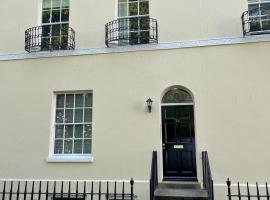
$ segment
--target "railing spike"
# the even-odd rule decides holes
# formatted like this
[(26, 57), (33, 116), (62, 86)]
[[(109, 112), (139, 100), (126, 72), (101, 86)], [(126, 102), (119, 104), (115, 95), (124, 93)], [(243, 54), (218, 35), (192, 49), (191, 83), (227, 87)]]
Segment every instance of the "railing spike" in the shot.
[(53, 200), (55, 200), (56, 194), (56, 181), (54, 181), (54, 185), (53, 194)]
[(92, 180), (91, 187), (91, 200), (93, 200), (93, 192), (94, 194), (93, 188), (94, 190), (93, 186), (93, 182)]
[(32, 187), (31, 196), (31, 200), (33, 200), (34, 192), (34, 187), (35, 183), (36, 182), (32, 181)]
[(78, 180), (76, 183), (76, 198), (75, 199), (77, 200), (78, 198)]
[(98, 199), (101, 200), (101, 181), (99, 181), (99, 186)]
[(126, 199), (125, 198), (125, 184), (123, 180), (122, 187), (122, 200)]
[(26, 200), (27, 194), (27, 181), (25, 181), (25, 185), (24, 196), (24, 200)]
[(270, 200), (269, 194), (268, 185), (266, 181), (266, 190), (267, 200)]
[(256, 185), (257, 195), (257, 199), (260, 200), (260, 197), (258, 184), (256, 181)]
[(38, 200), (42, 199), (41, 198), (41, 190), (42, 182), (40, 180), (39, 185), (39, 189), (38, 196)]
[(63, 182), (62, 180), (61, 185), (61, 197), (60, 195), (61, 200), (63, 200), (63, 185), (64, 187)]
[(114, 200), (116, 200), (116, 193), (117, 191), (116, 186), (117, 188), (116, 183), (116, 182), (115, 180), (114, 187)]
[(5, 193), (6, 185), (6, 181), (4, 181), (4, 185), (3, 189), (2, 200), (5, 200)]
[(250, 200), (250, 194), (249, 183), (247, 181), (247, 194), (248, 200)]
[(16, 200), (19, 200), (20, 190), (20, 181), (18, 181), (17, 190), (17, 195)]
[(68, 186), (68, 199), (70, 199), (71, 195), (71, 181), (69, 181)]
[(13, 181), (11, 181), (10, 191), (9, 196), (9, 200), (12, 200), (12, 195), (13, 185)]
[(134, 196), (134, 187), (133, 189), (134, 184), (134, 180), (132, 177), (130, 181), (131, 189), (131, 200), (133, 200)]
[(87, 199), (86, 198), (86, 181), (84, 181), (84, 185), (83, 196), (83, 200)]
[(109, 200), (109, 182), (107, 180), (107, 185), (106, 196), (106, 200)]
[(237, 185), (238, 189), (238, 196), (239, 200), (241, 200), (241, 194), (240, 185), (238, 181)]
[(49, 182), (47, 180), (46, 187), (46, 198), (45, 196), (46, 200), (48, 200), (48, 196), (49, 188)]

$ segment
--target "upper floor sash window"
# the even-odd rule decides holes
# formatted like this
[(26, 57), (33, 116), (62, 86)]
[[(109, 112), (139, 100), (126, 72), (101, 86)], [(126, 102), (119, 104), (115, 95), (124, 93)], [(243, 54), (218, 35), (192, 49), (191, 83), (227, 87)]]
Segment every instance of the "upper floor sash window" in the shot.
[(41, 46), (42, 50), (51, 49), (66, 49), (68, 42), (69, 20), (69, 0), (43, 0), (42, 11), (42, 37)]

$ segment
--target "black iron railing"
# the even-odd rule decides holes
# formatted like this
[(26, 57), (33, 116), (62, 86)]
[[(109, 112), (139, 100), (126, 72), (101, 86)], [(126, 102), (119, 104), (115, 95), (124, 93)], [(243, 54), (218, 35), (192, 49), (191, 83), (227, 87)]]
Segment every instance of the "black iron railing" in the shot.
[[(226, 184), (227, 182), (228, 195), (227, 193), (228, 199), (228, 200), (237, 199), (242, 200), (240, 199), (245, 199), (249, 200), (254, 199), (260, 200), (265, 199), (269, 200), (270, 199), (269, 192), (268, 184), (266, 183), (260, 187), (263, 187), (264, 189), (263, 193), (261, 192), (260, 191), (257, 181), (253, 188), (253, 185), (251, 189), (250, 185), (251, 186), (248, 182), (245, 184), (241, 184), (240, 186), (239, 182), (236, 184), (237, 190), (234, 194), (232, 191), (231, 185), (232, 185), (228, 177)], [(242, 187), (242, 191), (241, 189)]]
[(132, 179), (128, 182), (123, 181), (119, 182), (113, 181), (114, 182), (104, 181), (40, 181), (4, 181), (0, 182), (0, 199), (3, 200), (67, 200), (71, 199), (78, 200), (84, 200), (88, 199), (95, 200), (134, 200), (135, 197), (133, 188), (134, 186), (134, 180)]
[(210, 165), (209, 162), (208, 155), (207, 151), (203, 151), (202, 154), (202, 159), (203, 175), (203, 188), (207, 191), (208, 195), (208, 200), (214, 200), (214, 194), (213, 181), (211, 173)]
[(74, 50), (75, 48), (75, 32), (72, 28), (67, 26), (51, 25), (43, 25), (41, 26), (33, 27), (26, 30), (25, 33), (25, 50), (28, 52), (46, 51), (61, 50)]
[(154, 192), (158, 184), (158, 176), (157, 159), (157, 151), (153, 151), (152, 154), (151, 172), (150, 179), (150, 200), (154, 200)]
[(131, 17), (129, 18), (124, 18), (116, 20), (110, 22), (105, 25), (105, 43), (107, 47), (111, 46), (120, 45), (118, 46), (125, 45), (131, 45), (142, 44), (157, 43), (158, 41), (158, 27), (157, 20), (152, 18), (146, 17)]
[(248, 35), (263, 34), (270, 33), (270, 16), (269, 11), (270, 13), (270, 7), (259, 7), (261, 8), (252, 9), (243, 13), (241, 17), (242, 21), (243, 35)]

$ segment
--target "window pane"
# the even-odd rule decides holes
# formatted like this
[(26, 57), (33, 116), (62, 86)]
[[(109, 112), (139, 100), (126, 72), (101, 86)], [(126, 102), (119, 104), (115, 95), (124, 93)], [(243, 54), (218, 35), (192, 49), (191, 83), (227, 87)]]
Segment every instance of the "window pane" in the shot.
[(92, 94), (89, 93), (85, 95), (85, 107), (92, 107)]
[(149, 13), (149, 2), (140, 2), (139, 7), (140, 5), (139, 15), (148, 15)]
[(67, 49), (68, 41), (68, 37), (61, 37), (61, 40), (60, 49)]
[(248, 6), (249, 10), (249, 15), (252, 16), (258, 16), (259, 14), (259, 5), (257, 4), (253, 5), (250, 5)]
[(69, 7), (69, 0), (62, 0), (62, 8)]
[(83, 138), (83, 125), (75, 125), (75, 138)]
[(62, 109), (57, 109), (56, 112), (56, 120), (55, 118), (56, 123), (63, 123), (64, 114), (64, 110)]
[(50, 10), (46, 10), (42, 12), (42, 23), (50, 23)]
[(261, 14), (264, 15), (270, 15), (270, 4), (268, 3), (263, 3), (265, 4), (261, 4)]
[(57, 49), (55, 50), (59, 49), (60, 41), (60, 37), (58, 36), (55, 36), (51, 37), (51, 48), (53, 49)]
[(75, 107), (83, 107), (83, 94), (76, 94), (75, 99)]
[(127, 3), (120, 3), (122, 4), (118, 4), (118, 16), (121, 17), (127, 16)]
[(150, 39), (149, 31), (143, 31), (141, 32), (140, 33), (140, 42), (141, 44), (145, 44), (149, 43), (149, 37)]
[(82, 123), (83, 121), (83, 109), (76, 109), (75, 112), (75, 123)]
[(61, 125), (56, 125), (55, 128), (55, 138), (63, 138), (64, 127), (63, 129), (63, 127), (65, 126)]
[(59, 36), (60, 34), (60, 25), (58, 24), (56, 25), (52, 25), (52, 36)]
[(77, 139), (75, 140), (74, 141), (74, 153), (82, 153), (82, 141), (80, 138), (79, 140)]
[(63, 140), (55, 140), (54, 149), (54, 153), (57, 154), (62, 154), (63, 144)]
[(61, 22), (65, 22), (69, 21), (69, 9), (63, 9), (61, 13)]
[[(51, 25), (44, 25), (42, 28), (42, 37), (49, 37), (51, 32)], [(59, 109), (61, 107), (60, 103), (61, 105), (61, 102), (59, 102), (60, 104), (59, 105)], [(64, 103), (63, 101), (62, 103)], [(64, 99), (63, 100), (64, 102)]]
[(41, 41), (41, 49), (44, 50), (44, 51), (49, 50), (50, 44), (50, 38), (42, 38)]
[(68, 36), (68, 24), (62, 24), (61, 31), (61, 35), (64, 36)]
[(62, 1), (58, 0), (52, 0), (52, 8), (60, 8), (60, 2)]
[(133, 3), (129, 3), (129, 16), (139, 15), (138, 14), (138, 6), (137, 2)]
[(51, 22), (60, 22), (60, 10), (52, 10), (52, 15)]
[(46, 8), (51, 8), (51, 0), (43, 0), (43, 9)]
[(64, 154), (71, 154), (72, 153), (72, 149), (73, 143), (71, 139), (68, 139), (64, 141)]
[(92, 125), (90, 124), (88, 124), (84, 126), (85, 131), (84, 129), (85, 132), (84, 133), (84, 138), (92, 138)]
[(150, 29), (149, 18), (147, 17), (145, 18), (141, 18), (140, 21), (140, 30), (149, 30)]
[(66, 109), (65, 112), (65, 122), (68, 123), (73, 123), (73, 109)]
[(131, 19), (130, 20), (130, 30), (133, 31), (137, 31), (139, 28), (139, 18), (133, 18)]
[(84, 109), (84, 122), (91, 122), (92, 120), (92, 109)]
[(64, 95), (57, 95), (57, 99), (56, 108), (63, 108), (64, 106)]
[(126, 0), (119, 0), (119, 3), (126, 3), (128, 1)]
[(85, 139), (84, 142), (84, 149), (83, 153), (91, 153), (91, 140), (89, 139)]
[(270, 30), (270, 22), (268, 19), (267, 21), (263, 21), (262, 24), (262, 30)]
[(66, 125), (65, 128), (65, 138), (73, 138), (73, 125)]
[(67, 94), (66, 97), (66, 108), (73, 108), (74, 106), (74, 94)]

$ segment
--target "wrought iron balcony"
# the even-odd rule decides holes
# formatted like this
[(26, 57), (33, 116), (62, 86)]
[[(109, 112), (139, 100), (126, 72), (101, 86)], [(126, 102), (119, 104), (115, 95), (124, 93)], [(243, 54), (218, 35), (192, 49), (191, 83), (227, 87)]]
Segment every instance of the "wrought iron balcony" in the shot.
[(67, 24), (61, 25), (57, 24), (55, 25), (44, 25), (30, 28), (25, 31), (25, 50), (28, 52), (46, 51), (61, 50), (74, 50), (75, 48), (75, 32), (72, 28), (67, 26)]
[(244, 37), (246, 35), (268, 34), (270, 33), (270, 7), (259, 7), (261, 8), (252, 9), (243, 13), (241, 17), (242, 21), (243, 33)]
[(158, 29), (157, 20), (152, 18), (146, 17), (132, 17), (128, 18), (123, 18), (116, 20), (110, 22), (105, 25), (105, 43), (107, 47), (116, 46), (133, 45), (142, 44), (157, 43), (158, 41)]

